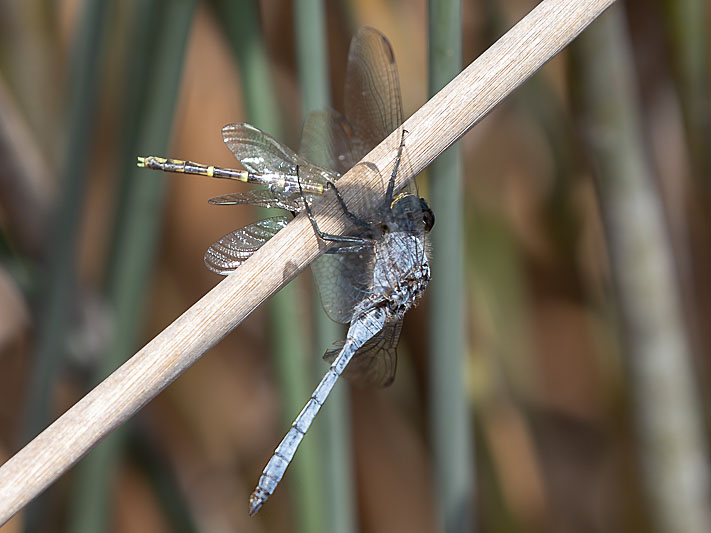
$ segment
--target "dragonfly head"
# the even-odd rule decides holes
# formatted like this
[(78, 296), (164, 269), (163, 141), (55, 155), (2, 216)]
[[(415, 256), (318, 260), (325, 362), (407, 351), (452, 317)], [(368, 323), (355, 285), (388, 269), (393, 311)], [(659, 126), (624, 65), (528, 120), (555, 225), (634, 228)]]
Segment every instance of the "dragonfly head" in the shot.
[(391, 212), (394, 220), (396, 221), (397, 229), (401, 231), (428, 232), (432, 229), (435, 221), (434, 214), (424, 199), (409, 193), (404, 193), (397, 196), (391, 204)]

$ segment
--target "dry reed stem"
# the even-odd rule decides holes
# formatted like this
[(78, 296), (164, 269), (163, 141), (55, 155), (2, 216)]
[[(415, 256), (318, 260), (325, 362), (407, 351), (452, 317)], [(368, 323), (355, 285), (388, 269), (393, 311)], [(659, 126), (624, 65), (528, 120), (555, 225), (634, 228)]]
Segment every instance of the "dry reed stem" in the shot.
[[(0, 525), (7, 520), (74, 464), (100, 440), (134, 414), (233, 329), (259, 305), (291, 280), (320, 254), (319, 243), (306, 217), (298, 216), (237, 270), (214, 288), (117, 370), (58, 419), (0, 468)], [(406, 121), (405, 160), (397, 178), (398, 188), (420, 172), (504, 98), (574, 39), (583, 29), (612, 4), (614, 0), (545, 0)], [(364, 204), (363, 195), (355, 194), (355, 189), (374, 190), (382, 185), (382, 178), (359, 164), (338, 181), (348, 205), (357, 212)], [(338, 233), (347, 229), (334, 198), (328, 194), (313, 207), (323, 231)], [(382, 176), (388, 176), (392, 169), (401, 133), (395, 132), (363, 159), (378, 167)]]

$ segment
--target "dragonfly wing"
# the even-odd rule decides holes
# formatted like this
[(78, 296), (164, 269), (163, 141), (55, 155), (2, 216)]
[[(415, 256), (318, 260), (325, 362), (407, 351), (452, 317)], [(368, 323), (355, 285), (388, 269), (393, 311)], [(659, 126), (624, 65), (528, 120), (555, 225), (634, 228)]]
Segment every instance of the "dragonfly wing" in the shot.
[(281, 174), (294, 175), (296, 166), (300, 161), (299, 156), (289, 148), (258, 128), (246, 123), (235, 123), (223, 127), (222, 132), (224, 142), (230, 150), (246, 169), (256, 174)]
[(374, 28), (362, 27), (352, 40), (349, 52), (345, 86), (345, 107), (347, 120), (352, 124), (359, 141), (357, 159), (362, 157), (402, 124), (403, 116), (399, 80), (393, 51), (387, 39)]
[(345, 324), (350, 322), (355, 307), (369, 291), (374, 255), (371, 250), (367, 248), (358, 252), (342, 254), (324, 254), (311, 264), (312, 271), (317, 285), (322, 304), (328, 316), (334, 321)]
[(325, 168), (332, 169), (340, 175), (344, 174), (359, 161), (353, 155), (353, 131), (351, 126), (343, 115), (334, 110), (314, 111), (308, 115), (302, 131), (300, 154), (307, 159)]
[(249, 190), (215, 197), (210, 199), (209, 203), (215, 205), (243, 205), (247, 204), (267, 208), (278, 208), (293, 211), (299, 208), (292, 203), (284, 201), (279, 195), (274, 195), (270, 189), (251, 189)]
[[(355, 383), (381, 387), (390, 385), (394, 380), (397, 364), (397, 347), (402, 326), (402, 320), (387, 325), (376, 335), (364, 344), (354, 355), (352, 360), (346, 368), (343, 375)], [(340, 341), (325, 353), (324, 359), (331, 363), (339, 353), (344, 341)]]
[[(345, 102), (346, 118), (353, 127), (355, 139), (353, 143), (355, 159), (359, 160), (394, 131), (402, 125), (403, 117), (401, 94), (396, 62), (392, 48), (388, 40), (378, 31), (369, 27), (362, 27), (352, 40), (349, 52), (345, 88)], [(406, 188), (407, 192), (417, 194), (415, 182), (411, 180)], [(387, 182), (390, 176), (382, 176), (383, 181)], [(399, 147), (394, 145), (393, 150)]]
[[(224, 142), (244, 167), (255, 175), (259, 175), (269, 187), (274, 196), (280, 196), (285, 201), (298, 206), (300, 195), (297, 183), (296, 168), (299, 167), (299, 175), (302, 185), (313, 185), (317, 187), (325, 187), (327, 181), (338, 178), (333, 172), (312, 163), (297, 154), (289, 148), (258, 128), (245, 123), (236, 123), (224, 127), (222, 131)], [(307, 194), (307, 199), (311, 201), (311, 195)]]
[[(355, 305), (361, 300), (368, 286), (366, 274), (373, 259), (372, 251), (365, 250), (359, 253), (333, 254), (322, 255), (311, 266), (324, 309), (332, 320), (342, 323), (350, 322)], [(311, 112), (306, 121), (302, 134), (301, 152), (303, 156), (341, 174), (345, 173), (357, 162), (353, 154), (353, 130), (343, 115), (333, 110)]]
[(210, 246), (204, 255), (204, 262), (209, 269), (217, 274), (226, 275), (235, 270), (268, 240), (285, 227), (289, 220), (285, 215), (261, 220), (243, 227), (224, 236)]

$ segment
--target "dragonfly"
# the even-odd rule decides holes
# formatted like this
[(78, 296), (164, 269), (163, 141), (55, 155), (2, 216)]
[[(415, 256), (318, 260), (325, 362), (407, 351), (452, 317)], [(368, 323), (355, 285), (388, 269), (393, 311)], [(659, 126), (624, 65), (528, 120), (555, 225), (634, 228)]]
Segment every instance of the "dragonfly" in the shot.
[[(264, 189), (255, 189), (212, 198), (209, 203), (220, 205), (247, 204), (290, 211), (293, 216), (305, 210), (317, 236), (332, 246), (311, 265), (324, 309), (333, 321), (350, 325), (345, 339), (337, 343), (323, 355), (330, 367), (268, 462), (249, 501), (249, 515), (255, 514), (273, 493), (284, 474), (306, 432), (340, 376), (371, 386), (387, 386), (394, 380), (397, 358), (396, 351), (405, 313), (419, 301), (430, 279), (428, 234), (434, 223), (434, 215), (412, 181), (396, 195), (394, 184), (403, 156), (406, 134), (402, 129), (394, 169), (384, 182), (385, 198), (366, 195), (366, 208), (359, 214), (350, 212), (337, 187), (338, 179), (392, 132), (402, 127), (402, 107), (397, 69), (393, 51), (387, 39), (374, 28), (360, 28), (351, 43), (346, 73), (345, 96), (345, 116), (333, 110), (310, 113), (304, 126), (300, 154), (294, 152), (266, 133), (248, 124), (231, 124), (222, 129), (224, 142), (246, 170), (237, 170), (154, 156), (139, 157), (138, 165), (153, 169), (222, 178), (265, 185)], [(261, 220), (225, 235), (209, 247), (204, 257), (207, 267), (220, 274), (231, 273), (289, 222), (287, 215)], [(311, 202), (331, 188), (354, 229), (344, 236), (322, 232), (311, 210)]]

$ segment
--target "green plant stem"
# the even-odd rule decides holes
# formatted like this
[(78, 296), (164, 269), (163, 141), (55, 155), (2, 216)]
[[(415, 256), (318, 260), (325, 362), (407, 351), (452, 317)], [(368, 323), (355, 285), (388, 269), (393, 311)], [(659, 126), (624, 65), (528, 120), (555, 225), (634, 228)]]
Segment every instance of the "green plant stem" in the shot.
[[(149, 176), (135, 166), (135, 155), (141, 153), (165, 153), (169, 140), (191, 20), (195, 5), (194, 0), (180, 0), (161, 7), (159, 2), (138, 2), (136, 7), (133, 44), (127, 54), (127, 106), (126, 139), (122, 153), (121, 175), (124, 176), (116, 218), (107, 288), (114, 319), (113, 341), (94, 379), (99, 382), (120, 366), (136, 347), (149, 277), (154, 258), (158, 231), (160, 225), (165, 177)], [(70, 530), (76, 533), (108, 530), (110, 521), (109, 499), (114, 470), (122, 455), (125, 431), (121, 430), (110, 436), (86, 457), (78, 471)]]
[[(340, 383), (331, 393), (319, 416), (321, 423), (313, 429), (318, 436), (323, 468), (323, 494), (325, 511), (325, 530), (334, 533), (352, 533), (356, 528), (353, 487), (353, 477), (348, 390), (345, 383)], [(322, 0), (300, 0), (295, 3), (295, 29), (303, 115), (307, 117), (310, 112), (331, 107), (328, 71), (328, 49), (324, 8)], [(337, 339), (343, 335), (343, 328), (331, 321), (322, 308), (318, 292), (315, 286), (312, 293), (314, 332), (314, 354), (321, 354)], [(325, 366), (318, 358), (314, 371), (317, 380), (321, 378)]]
[(328, 46), (326, 33), (324, 8), (322, 0), (296, 0), (294, 8), (297, 57), (301, 91), (302, 111), (304, 118), (311, 112), (324, 109), (331, 106), (331, 101), (328, 70)]
[[(22, 436), (23, 442), (28, 441), (43, 429), (52, 415), (50, 407), (56, 374), (65, 356), (66, 333), (70, 326), (69, 319), (76, 273), (75, 260), (89, 159), (85, 156), (90, 150), (103, 53), (103, 36), (107, 21), (107, 3), (100, 0), (87, 0), (84, 5), (77, 35), (72, 48), (69, 83), (66, 144), (60, 177), (61, 188), (58, 201), (52, 220), (48, 270), (45, 290), (39, 293), (47, 296), (39, 304), (40, 323)], [(42, 530), (42, 504), (40, 500), (27, 509), (25, 531)]]
[[(215, 0), (214, 3), (239, 61), (244, 96), (249, 122), (278, 138), (283, 138), (279, 110), (273, 82), (269, 68), (269, 59), (261, 29), (256, 2), (252, 0), (237, 4), (228, 0)], [(307, 363), (309, 359), (302, 328), (301, 303), (304, 299), (297, 283), (291, 283), (271, 298), (268, 307), (273, 353), (276, 359), (280, 386), (283, 396), (283, 412), (285, 423), (289, 425), (310, 396), (313, 384)], [(295, 456), (284, 482), (291, 487), (295, 511), (298, 518), (298, 530), (307, 533), (323, 531), (323, 519), (324, 515), (318, 443), (311, 435), (307, 435), (304, 442)]]
[[(433, 277), (429, 291), (430, 319), (431, 430), (434, 453), (436, 489), (440, 519), (445, 532), (474, 531), (473, 507), (475, 484), (473, 457), (472, 428), (463, 378), (464, 342), (463, 261), (462, 172), (459, 146), (453, 145), (431, 165), (431, 171), (437, 186), (430, 189), (430, 202), (437, 219), (432, 234), (434, 250), (432, 271)], [(429, 93), (434, 95), (461, 71), (461, 2), (454, 0), (429, 0)]]

